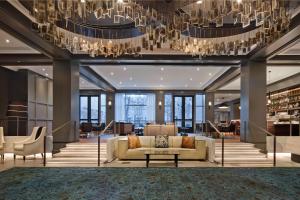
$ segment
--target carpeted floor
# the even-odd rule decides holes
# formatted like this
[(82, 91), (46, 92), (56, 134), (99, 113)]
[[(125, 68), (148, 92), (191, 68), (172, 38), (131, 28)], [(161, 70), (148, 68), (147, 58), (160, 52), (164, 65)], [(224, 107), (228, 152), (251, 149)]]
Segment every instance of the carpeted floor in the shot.
[(197, 199), (280, 199), (284, 200), (293, 199), (300, 199), (300, 168), (177, 168), (84, 168), (14, 168), (0, 173), (0, 199), (10, 200), (37, 199), (47, 200), (50, 199), (99, 199), (124, 200), (143, 199), (147, 200), (154, 199), (161, 200), (178, 199), (182, 200)]

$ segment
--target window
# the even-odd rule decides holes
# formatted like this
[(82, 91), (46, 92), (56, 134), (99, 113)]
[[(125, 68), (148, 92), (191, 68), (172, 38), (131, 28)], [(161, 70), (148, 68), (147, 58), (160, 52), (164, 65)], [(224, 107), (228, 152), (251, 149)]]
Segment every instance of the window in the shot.
[(81, 96), (80, 99), (80, 122), (88, 122), (88, 97), (86, 96)]
[(196, 97), (196, 123), (201, 123), (205, 121), (204, 112), (205, 100), (205, 96), (201, 94), (197, 94)]
[(80, 96), (80, 123), (85, 122), (98, 123), (99, 121), (99, 96)]
[(165, 123), (171, 122), (173, 121), (172, 116), (172, 95), (170, 94), (165, 94), (164, 97), (164, 119)]
[(116, 121), (120, 121), (133, 123), (136, 127), (143, 127), (146, 123), (151, 122), (155, 122), (155, 94), (135, 94), (118, 93), (116, 94), (115, 111)]
[(101, 94), (101, 123), (106, 123), (106, 94)]

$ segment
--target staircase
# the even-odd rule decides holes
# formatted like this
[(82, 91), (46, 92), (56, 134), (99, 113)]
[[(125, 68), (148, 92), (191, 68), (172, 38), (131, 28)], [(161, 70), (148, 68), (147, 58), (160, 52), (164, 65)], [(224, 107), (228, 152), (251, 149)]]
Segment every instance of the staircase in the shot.
[[(272, 165), (272, 160), (268, 159), (267, 158), (266, 154), (260, 152), (260, 149), (254, 147), (254, 144), (248, 143), (225, 143), (224, 146), (224, 166), (243, 167), (271, 167)], [(215, 161), (221, 164), (222, 160), (222, 144), (220, 143), (216, 143), (215, 148)]]
[[(47, 166), (75, 166), (73, 167), (80, 166), (97, 166), (98, 160), (98, 147), (97, 143), (68, 143), (65, 148), (60, 149), (59, 153), (53, 155), (53, 158), (47, 160)], [(106, 143), (101, 143), (100, 146), (100, 162), (103, 163), (107, 160), (106, 153)]]

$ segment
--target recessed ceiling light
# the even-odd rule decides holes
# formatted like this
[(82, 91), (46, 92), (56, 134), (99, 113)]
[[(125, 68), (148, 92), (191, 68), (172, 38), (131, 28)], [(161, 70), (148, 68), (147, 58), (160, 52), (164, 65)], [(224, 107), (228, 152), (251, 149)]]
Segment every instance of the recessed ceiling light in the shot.
[(43, 67), (42, 71), (46, 71), (45, 67), (44, 69)]
[(192, 79), (194, 78), (190, 78), (190, 81), (194, 80)]
[(159, 86), (162, 87), (161, 83)]
[(162, 66), (161, 71), (164, 71), (164, 68)]
[(209, 73), (209, 76), (212, 76), (212, 73)]
[(128, 69), (125, 67), (122, 69), (125, 71)]
[(120, 80), (119, 84), (121, 85), (122, 83)]
[(131, 77), (128, 79), (131, 81), (134, 79)]
[(124, 3), (123, 0), (117, 0), (117, 3)]
[(46, 73), (45, 72), (45, 76), (48, 76), (50, 74)]
[(238, 5), (239, 4), (242, 3), (242, 0), (237, 0)]
[(162, 82), (163, 78), (163, 77), (161, 77), (160, 79)]
[(200, 4), (204, 3), (203, 2), (202, 0), (199, 0), (195, 3)]
[(188, 87), (188, 84), (185, 84), (185, 87)]
[(37, 8), (34, 8), (34, 11), (37, 12), (38, 12)]
[(197, 71), (200, 71), (200, 69), (201, 68), (197, 67)]
[(84, 0), (79, 1), (82, 3), (83, 3), (87, 2)]
[(134, 88), (135, 87), (138, 85), (134, 84)]
[(5, 40), (6, 43), (10, 43), (10, 40), (8, 39)]
[(110, 75), (113, 76), (114, 74), (114, 72), (110, 72)]
[(202, 82), (198, 83), (201, 84), (202, 84)]

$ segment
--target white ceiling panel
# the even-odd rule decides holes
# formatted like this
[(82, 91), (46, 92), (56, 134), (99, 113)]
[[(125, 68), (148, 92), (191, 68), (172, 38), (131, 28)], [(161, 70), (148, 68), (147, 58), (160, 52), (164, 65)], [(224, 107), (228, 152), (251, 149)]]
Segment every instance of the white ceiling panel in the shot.
[(192, 66), (186, 67), (188, 66), (148, 66), (132, 65), (128, 66), (106, 65), (105, 66), (101, 65), (102, 66), (90, 66), (91, 68), (116, 88), (119, 89), (147, 89), (151, 90), (156, 89), (168, 89), (191, 90), (199, 90), (203, 89), (217, 78), (227, 70), (228, 70), (228, 67), (217, 67), (201, 66), (203, 67)]
[(30, 47), (12, 36), (1, 29), (0, 30), (0, 53), (3, 54), (39, 54), (39, 52), (35, 50)]
[[(266, 73), (267, 83), (270, 84), (279, 81), (285, 78), (289, 77), (298, 73), (300, 73), (300, 67), (295, 66), (291, 66), (277, 67), (268, 66), (267, 69), (267, 75)], [(240, 78), (237, 78), (228, 84), (220, 88), (219, 90), (240, 90)], [(271, 71), (271, 73), (268, 72)]]

